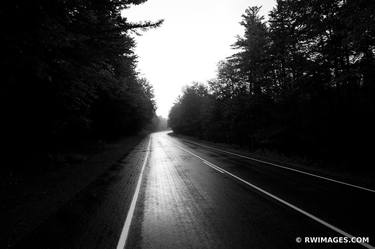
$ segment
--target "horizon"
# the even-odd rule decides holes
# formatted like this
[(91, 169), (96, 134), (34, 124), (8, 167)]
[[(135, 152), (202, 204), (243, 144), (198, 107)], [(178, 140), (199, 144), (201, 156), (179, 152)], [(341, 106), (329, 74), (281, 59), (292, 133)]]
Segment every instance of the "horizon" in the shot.
[(246, 8), (250, 6), (262, 6), (261, 13), (267, 20), (268, 14), (276, 4), (275, 0), (259, 1), (240, 0), (235, 4), (222, 0), (218, 1), (212, 0), (201, 2), (197, 0), (186, 2), (176, 2), (172, 0), (158, 1), (150, 0), (140, 5), (131, 7), (122, 13), (129, 21), (134, 22), (145, 20), (155, 21), (161, 19), (165, 19), (161, 27), (141, 33), (143, 35), (135, 37), (136, 43), (135, 53), (138, 57), (138, 64), (137, 69), (143, 77), (147, 78), (153, 87), (157, 106), (156, 114), (167, 119), (171, 107), (182, 92), (183, 87), (196, 82), (204, 83), (216, 77), (217, 63), (234, 53), (231, 47), (237, 35), (242, 35), (244, 29), (239, 23)]

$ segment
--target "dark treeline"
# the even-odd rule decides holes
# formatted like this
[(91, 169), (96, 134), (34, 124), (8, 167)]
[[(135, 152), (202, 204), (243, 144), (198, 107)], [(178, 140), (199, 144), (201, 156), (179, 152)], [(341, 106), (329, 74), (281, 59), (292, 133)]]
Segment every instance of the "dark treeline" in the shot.
[(270, 14), (267, 23), (259, 14), (260, 7), (249, 7), (242, 17), (241, 25), (246, 29), (244, 35), (236, 40), (233, 46), (237, 52), (219, 64), (217, 78), (205, 84), (197, 84), (187, 87), (170, 112), (169, 123), (174, 132), (216, 141), (239, 144), (251, 149), (268, 148), (312, 156), (349, 159), (348, 155), (370, 155), (374, 136), (375, 50), (375, 2), (366, 0), (278, 0), (277, 5)]
[(44, 151), (63, 144), (68, 146), (82, 140), (96, 138), (105, 139), (136, 132), (146, 126), (156, 114), (152, 88), (146, 80), (139, 77), (136, 71), (136, 56), (133, 51), (135, 43), (130, 33), (158, 26), (161, 22), (129, 23), (126, 18), (121, 16), (121, 11), (133, 4), (140, 4), (146, 0), (16, 0), (3, 2), (0, 11), (2, 53), (0, 61), (3, 73), (1, 77), (1, 126), (2, 148), (6, 147), (8, 155), (19, 155), (32, 154), (36, 151)]
[(155, 116), (152, 123), (153, 129), (153, 130), (158, 131), (163, 131), (168, 129), (168, 123), (167, 119), (161, 116)]

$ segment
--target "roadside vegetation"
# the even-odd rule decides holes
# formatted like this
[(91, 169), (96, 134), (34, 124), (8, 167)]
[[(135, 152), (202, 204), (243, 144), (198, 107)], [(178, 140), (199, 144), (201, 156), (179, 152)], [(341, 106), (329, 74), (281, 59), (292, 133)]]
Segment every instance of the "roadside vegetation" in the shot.
[(252, 151), (262, 148), (339, 162), (350, 167), (363, 168), (371, 168), (365, 163), (360, 163), (370, 158), (372, 151), (370, 144), (374, 141), (375, 79), (375, 5), (374, 1), (358, 0), (328, 0), (300, 1), (278, 0), (277, 5), (270, 13), (267, 22), (259, 13), (260, 7), (249, 7), (243, 15), (241, 23), (245, 32), (234, 41), (235, 53), (218, 64), (217, 78), (205, 83), (194, 83), (186, 88), (171, 110), (168, 123), (174, 132), (213, 141), (240, 145)]
[[(144, 0), (104, 0), (100, 1), (90, 0), (85, 1), (77, 0), (62, 1), (58, 0), (47, 0), (29, 1), (17, 0), (4, 2), (1, 7), (0, 20), (2, 24), (2, 55), (0, 61), (3, 72), (1, 87), (1, 141), (7, 163), (2, 163), (2, 169), (21, 170), (28, 168), (36, 169), (48, 162), (57, 154), (66, 149), (91, 146), (99, 140), (110, 140), (136, 133), (149, 126), (155, 116), (155, 106), (152, 87), (146, 79), (140, 77), (136, 71), (137, 57), (134, 53), (135, 42), (131, 34), (141, 30), (145, 30), (159, 26), (161, 22), (130, 23), (122, 14), (122, 10), (144, 2)], [(23, 162), (27, 158), (27, 167)]]
[(1, 115), (0, 130), (2, 152), (0, 172), (1, 200), (3, 213), (7, 214), (2, 230), (6, 231), (0, 237), (0, 244), (8, 247), (13, 245), (80, 192), (102, 176), (123, 168), (118, 166), (120, 161), (152, 130), (159, 127), (160, 120), (155, 114), (155, 106), (152, 86), (137, 73), (137, 57), (134, 51), (135, 45), (134, 36), (137, 32), (158, 27), (162, 22), (130, 23), (122, 14), (123, 10), (144, 2), (144, 0), (15, 0), (2, 3), (0, 11), (2, 54), (0, 60), (2, 72), (0, 95), (0, 111)]

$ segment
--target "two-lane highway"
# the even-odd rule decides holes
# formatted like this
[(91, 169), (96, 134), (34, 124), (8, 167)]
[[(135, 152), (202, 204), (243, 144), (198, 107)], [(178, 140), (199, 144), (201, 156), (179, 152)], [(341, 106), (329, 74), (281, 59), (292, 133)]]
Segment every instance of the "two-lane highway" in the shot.
[[(170, 136), (165, 131), (151, 135), (149, 151), (145, 158), (144, 171), (139, 187), (140, 191), (136, 193), (134, 213), (128, 216), (128, 224), (131, 216), (131, 227), (123, 229), (118, 247), (135, 248), (309, 248), (372, 248), (370, 244), (374, 238), (373, 222), (375, 206), (371, 202), (374, 196), (373, 192), (323, 179), (277, 167), (264, 166), (240, 157), (194, 144), (183, 143), (180, 139)], [(295, 242), (298, 237), (341, 237), (352, 237), (350, 236), (370, 237), (370, 243), (355, 244), (351, 243), (331, 243), (309, 244)]]
[[(158, 132), (150, 135), (134, 148), (132, 152), (112, 166), (107, 172), (91, 183), (58, 211), (27, 236), (10, 248), (25, 249), (33, 248), (44, 249), (89, 249), (93, 248), (114, 249), (204, 249), (319, 248), (374, 248), (375, 237), (374, 228), (375, 215), (374, 192), (370, 186), (352, 186), (350, 182), (343, 182), (323, 176), (286, 168), (282, 165), (275, 165), (254, 160), (245, 156), (173, 136), (167, 132)], [(352, 236), (363, 238), (362, 243), (350, 243)], [(314, 240), (327, 240), (323, 243), (305, 243), (305, 239)]]

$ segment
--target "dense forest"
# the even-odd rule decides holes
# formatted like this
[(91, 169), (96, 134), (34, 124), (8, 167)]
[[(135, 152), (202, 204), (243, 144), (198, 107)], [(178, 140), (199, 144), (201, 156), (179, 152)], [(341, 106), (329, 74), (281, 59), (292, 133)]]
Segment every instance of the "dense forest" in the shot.
[[(267, 22), (259, 13), (261, 7), (248, 7), (242, 17), (241, 24), (245, 30), (243, 35), (236, 38), (233, 45), (235, 53), (218, 64), (218, 71), (216, 79), (203, 83), (196, 83), (186, 88), (171, 110), (169, 117), (169, 124), (174, 132), (219, 142), (238, 144), (251, 150), (266, 148), (284, 152), (329, 159), (339, 159), (343, 162), (350, 162), (358, 156), (370, 158), (374, 139), (375, 75), (375, 2), (366, 0), (278, 0), (276, 7), (270, 12)], [(367, 166), (359, 164), (355, 167)]]
[(161, 22), (152, 23), (147, 21), (140, 23), (131, 23), (122, 14), (122, 10), (141, 3), (146, 0), (15, 0), (2, 3), (0, 16), (2, 52), (0, 60), (2, 70), (1, 89), (1, 146), (6, 149), (4, 154), (12, 158), (26, 158), (31, 155), (35, 156), (39, 152), (52, 150), (62, 146), (70, 146), (83, 140), (96, 139), (105, 139), (135, 133), (150, 123), (155, 116), (155, 106), (152, 87), (146, 79), (139, 77), (136, 68), (137, 58), (133, 51), (135, 46), (134, 35), (139, 31), (159, 26)]

